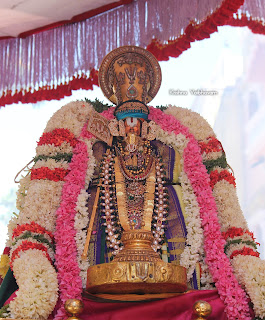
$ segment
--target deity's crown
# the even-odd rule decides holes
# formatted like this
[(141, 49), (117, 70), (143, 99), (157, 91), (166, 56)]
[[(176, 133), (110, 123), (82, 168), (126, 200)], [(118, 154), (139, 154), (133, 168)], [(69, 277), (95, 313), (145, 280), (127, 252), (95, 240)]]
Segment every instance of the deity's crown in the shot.
[(102, 61), (99, 71), (99, 84), (105, 96), (116, 105), (115, 114), (118, 120), (128, 117), (134, 117), (148, 119), (149, 109), (147, 105), (156, 95), (160, 87), (161, 81), (161, 70), (157, 59), (148, 51), (142, 48), (134, 46), (125, 46), (112, 50)]

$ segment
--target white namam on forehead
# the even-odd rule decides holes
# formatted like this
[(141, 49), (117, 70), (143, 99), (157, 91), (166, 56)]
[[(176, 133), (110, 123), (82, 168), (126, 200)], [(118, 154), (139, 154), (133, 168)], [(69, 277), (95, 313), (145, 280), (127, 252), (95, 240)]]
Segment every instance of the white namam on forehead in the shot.
[(138, 119), (136, 118), (130, 117), (128, 117), (125, 119), (128, 126), (132, 127), (136, 126), (137, 122)]

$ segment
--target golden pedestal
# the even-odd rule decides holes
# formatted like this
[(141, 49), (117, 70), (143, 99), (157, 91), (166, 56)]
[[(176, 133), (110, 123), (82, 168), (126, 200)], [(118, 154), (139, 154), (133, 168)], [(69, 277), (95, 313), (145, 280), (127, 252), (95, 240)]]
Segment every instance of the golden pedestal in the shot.
[(185, 292), (187, 288), (186, 268), (178, 266), (162, 261), (157, 253), (151, 247), (153, 237), (151, 232), (139, 230), (131, 230), (133, 231), (123, 232), (122, 241), (124, 245), (124, 249), (116, 256), (113, 262), (96, 265), (88, 268), (87, 275), (87, 292), (94, 294), (102, 293), (115, 294), (130, 294), (134, 293), (139, 294), (174, 293)]

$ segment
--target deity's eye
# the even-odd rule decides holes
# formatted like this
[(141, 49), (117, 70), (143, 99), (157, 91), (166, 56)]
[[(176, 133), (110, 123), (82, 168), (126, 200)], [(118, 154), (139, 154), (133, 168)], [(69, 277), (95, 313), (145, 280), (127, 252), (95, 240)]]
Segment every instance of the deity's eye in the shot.
[(127, 118), (126, 119), (126, 124), (131, 127), (135, 127), (137, 124), (137, 118), (129, 117)]

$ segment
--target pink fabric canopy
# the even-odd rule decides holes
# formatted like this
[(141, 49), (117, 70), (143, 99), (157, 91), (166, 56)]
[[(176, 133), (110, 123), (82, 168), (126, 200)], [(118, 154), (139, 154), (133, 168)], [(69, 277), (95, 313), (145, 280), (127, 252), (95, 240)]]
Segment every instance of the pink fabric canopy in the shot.
[(254, 24), (259, 26), (259, 33), (264, 33), (265, 0), (246, 0), (243, 5), (244, 0), (187, 0), (136, 0), (129, 4), (121, 6), (88, 19), (31, 35), (25, 38), (16, 38), (0, 40), (0, 106), (20, 101), (25, 102), (33, 102), (49, 99), (58, 99), (71, 94), (71, 90), (80, 88), (91, 89), (93, 84), (97, 84), (97, 70), (104, 56), (114, 48), (124, 45), (137, 45), (148, 49), (160, 60), (167, 60), (169, 56), (177, 56), (190, 47), (190, 42), (208, 37), (213, 32), (217, 31), (217, 26), (225, 24), (240, 25)]

